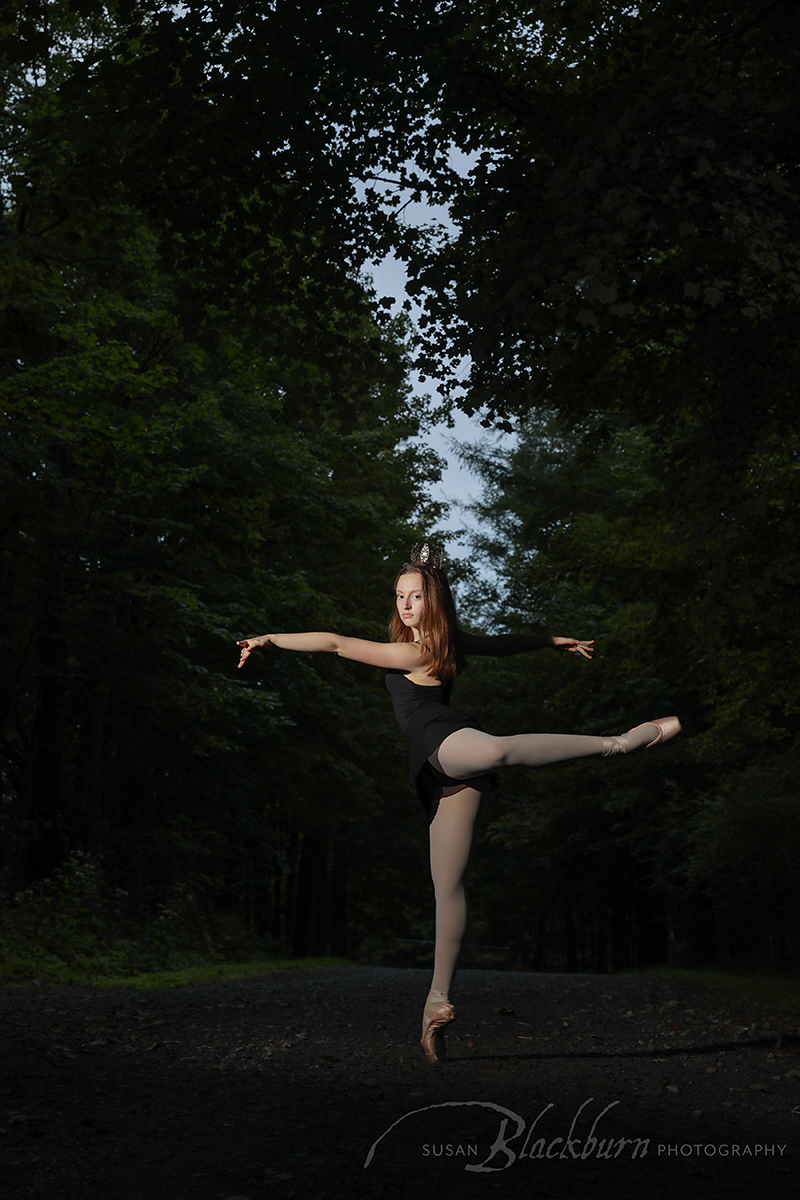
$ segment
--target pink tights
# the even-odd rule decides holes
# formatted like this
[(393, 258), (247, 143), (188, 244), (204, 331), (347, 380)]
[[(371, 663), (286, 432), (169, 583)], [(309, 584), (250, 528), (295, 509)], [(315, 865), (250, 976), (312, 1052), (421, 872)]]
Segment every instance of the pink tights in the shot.
[[(430, 828), (430, 859), (436, 906), (436, 939), (433, 977), (423, 1019), (423, 1031), (436, 1009), (449, 1000), (449, 992), (467, 927), (468, 913), (465, 878), (473, 849), (476, 829), (484, 794), (472, 787), (464, 787), (454, 793), (443, 795)], [(432, 765), (454, 779), (474, 777), (510, 765), (539, 766), (590, 755), (611, 755), (633, 751), (651, 742), (659, 734), (656, 725), (644, 724), (618, 737), (572, 735), (528, 734), (498, 737), (473, 729), (461, 729), (449, 735), (431, 758)]]
[(473, 848), (478, 820), (484, 794), (468, 786), (453, 794), (442, 796), (430, 828), (430, 862), (435, 894), (435, 952), (433, 977), (423, 1019), (423, 1031), (434, 1012), (447, 1000), (467, 927), (468, 913), (465, 878)]

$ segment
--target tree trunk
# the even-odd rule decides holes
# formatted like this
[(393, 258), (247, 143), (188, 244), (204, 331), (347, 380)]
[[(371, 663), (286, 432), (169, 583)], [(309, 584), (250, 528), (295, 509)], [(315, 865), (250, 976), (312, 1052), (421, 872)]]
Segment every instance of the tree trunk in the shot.
[(325, 954), (327, 942), (327, 838), (322, 835), (306, 833), (303, 837), (300, 853), (295, 904), (293, 951), (296, 956)]
[(577, 970), (576, 955), (576, 945), (573, 912), (571, 907), (567, 907), (564, 911), (563, 916), (563, 937), (565, 961), (565, 968), (568, 973), (573, 973)]
[(347, 848), (341, 839), (337, 839), (333, 845), (330, 899), (330, 950), (333, 955), (346, 957), (348, 952), (346, 888), (347, 872)]
[(62, 638), (48, 633), (39, 638), (39, 655), (42, 674), (35, 713), (30, 781), (30, 816), (36, 825), (37, 835), (27, 848), (27, 881), (49, 876), (65, 857), (67, 850), (61, 800), (61, 790), (64, 748), (64, 715), (62, 698), (65, 658), (65, 648)]
[(103, 755), (106, 699), (94, 689), (86, 703), (80, 729), (80, 734), (74, 791), (74, 828), (79, 848), (92, 852), (102, 852), (106, 823), (102, 805), (103, 793)]

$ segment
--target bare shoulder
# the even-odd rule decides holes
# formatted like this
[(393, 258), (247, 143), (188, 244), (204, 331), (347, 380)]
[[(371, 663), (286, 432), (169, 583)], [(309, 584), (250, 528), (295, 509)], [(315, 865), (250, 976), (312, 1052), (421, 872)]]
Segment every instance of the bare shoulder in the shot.
[(425, 660), (419, 645), (411, 642), (395, 642), (383, 643), (354, 638), (342, 637), (336, 650), (339, 656), (389, 670), (397, 669), (408, 673), (416, 672), (423, 673), (425, 669)]

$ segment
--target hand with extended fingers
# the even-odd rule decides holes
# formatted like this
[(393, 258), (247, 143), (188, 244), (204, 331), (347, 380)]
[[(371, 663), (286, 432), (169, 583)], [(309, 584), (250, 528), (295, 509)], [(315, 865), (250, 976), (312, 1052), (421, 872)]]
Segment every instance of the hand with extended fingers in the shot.
[(236, 644), (242, 648), (238, 667), (241, 668), (255, 649), (272, 644), (270, 635), (263, 635), (261, 636), (251, 637), (238, 642)]
[(554, 648), (578, 653), (584, 657), (591, 659), (593, 651), (593, 639), (586, 641), (573, 638), (553, 637), (552, 641)]

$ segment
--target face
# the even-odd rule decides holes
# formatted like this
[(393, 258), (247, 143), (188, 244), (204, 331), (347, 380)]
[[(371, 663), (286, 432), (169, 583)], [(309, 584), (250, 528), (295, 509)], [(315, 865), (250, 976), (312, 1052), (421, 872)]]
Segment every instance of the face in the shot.
[(422, 588), (422, 576), (417, 573), (400, 575), (396, 585), (396, 607), (403, 625), (419, 631), (420, 623), (424, 608), (424, 600)]

